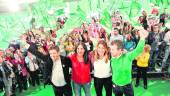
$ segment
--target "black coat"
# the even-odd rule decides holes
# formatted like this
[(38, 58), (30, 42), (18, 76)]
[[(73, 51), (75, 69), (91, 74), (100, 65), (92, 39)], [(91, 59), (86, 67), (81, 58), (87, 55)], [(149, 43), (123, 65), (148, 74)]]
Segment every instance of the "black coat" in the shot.
[[(4, 61), (1, 66), (2, 66), (3, 70), (4, 68), (5, 76), (8, 77), (9, 77), (12, 72), (9, 67), (8, 67), (6, 62)], [(0, 71), (0, 78), (3, 78), (3, 74), (1, 70)]]
[[(51, 77), (52, 73), (53, 62), (52, 59), (51, 59), (49, 54), (45, 55), (41, 53), (37, 50), (36, 45), (33, 44), (32, 46), (31, 44), (28, 50), (30, 52), (35, 55), (35, 56), (39, 58), (45, 62), (44, 65), (45, 63), (44, 68), (45, 66), (44, 72), (44, 76), (43, 76), (45, 80), (44, 79), (45, 83), (46, 83), (50, 81), (51, 81)], [(70, 68), (72, 64), (71, 65), (71, 61), (68, 57), (60, 56), (61, 60), (62, 68), (63, 68), (64, 78), (67, 83), (70, 84), (71, 78), (69, 72), (69, 68)]]

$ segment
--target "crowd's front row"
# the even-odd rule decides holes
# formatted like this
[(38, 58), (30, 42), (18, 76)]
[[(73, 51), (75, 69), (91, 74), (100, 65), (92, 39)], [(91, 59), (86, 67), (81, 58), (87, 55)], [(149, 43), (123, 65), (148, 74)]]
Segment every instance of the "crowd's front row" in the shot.
[[(22, 56), (21, 52), (17, 51), (14, 55), (15, 59), (11, 61), (12, 64), (5, 60), (2, 54), (0, 56), (0, 76), (3, 77), (3, 80), (5, 88), (5, 92), (6, 96), (11, 96), (12, 92), (11, 90), (13, 77), (15, 77), (13, 72), (17, 73), (16, 75), (19, 89), (22, 91), (22, 88), (27, 89), (27, 79), (26, 81), (27, 75), (27, 70), (29, 70), (30, 77), (32, 78), (32, 85), (35, 86), (35, 81), (39, 85), (38, 71), (37, 70), (39, 67), (35, 58), (39, 58), (43, 63), (42, 65), (43, 71), (44, 85), (52, 84), (54, 90), (55, 96), (73, 96), (72, 86), (75, 96), (81, 96), (81, 88), (83, 88), (86, 96), (91, 96), (91, 72), (94, 71), (94, 84), (97, 96), (102, 96), (102, 90), (104, 86), (106, 92), (106, 96), (111, 96), (113, 92), (117, 96), (123, 96), (124, 93), (127, 96), (134, 96), (134, 93), (132, 85), (132, 79), (131, 75), (132, 65), (132, 61), (136, 58), (138, 67), (136, 86), (140, 85), (139, 84), (140, 73), (142, 73), (144, 80), (144, 88), (147, 89), (147, 81), (146, 74), (147, 66), (149, 58), (149, 53), (150, 47), (147, 45), (145, 45), (145, 39), (148, 35), (148, 32), (142, 29), (138, 32), (140, 33), (140, 38), (139, 42), (137, 46), (134, 50), (126, 53), (123, 49), (124, 48), (122, 40), (115, 40), (111, 41), (109, 45), (103, 40), (99, 41), (94, 51), (90, 52), (87, 49), (86, 45), (82, 42), (78, 43), (74, 53), (66, 57), (60, 55), (60, 50), (58, 46), (52, 46), (47, 52), (42, 49), (37, 49), (36, 44), (32, 43), (26, 43), (27, 36), (22, 36), (22, 41), (26, 42), (21, 46), (27, 49), (28, 53), (26, 59), (25, 57), (25, 62), (29, 64), (29, 67), (24, 67), (24, 60)], [(17, 67), (17, 72), (13, 69), (13, 65)], [(70, 68), (72, 70), (70, 78)], [(142, 54), (139, 56), (137, 55)], [(72, 85), (71, 83), (72, 80)]]
[[(44, 74), (43, 72), (45, 82), (44, 83), (45, 85), (50, 83), (53, 85), (53, 89), (55, 94), (55, 96), (71, 96), (73, 95), (72, 88), (73, 86), (73, 89), (75, 96), (81, 96), (81, 89), (83, 88), (84, 91), (86, 96), (91, 96), (91, 72), (93, 69), (94, 73), (94, 84), (97, 96), (102, 96), (102, 90), (104, 86), (106, 91), (106, 96), (111, 96), (112, 94), (112, 90), (115, 95), (116, 96), (123, 96), (124, 93), (125, 95), (126, 96), (134, 96), (134, 91), (132, 85), (132, 75), (131, 77), (132, 61), (137, 58), (138, 72), (136, 86), (140, 85), (139, 84), (140, 73), (142, 72), (144, 80), (144, 88), (147, 89), (146, 69), (149, 58), (149, 52), (150, 48), (149, 45), (145, 45), (145, 39), (148, 35), (148, 31), (142, 29), (139, 31), (140, 37), (140, 39), (138, 44), (136, 48), (132, 51), (128, 52), (124, 52), (123, 47), (124, 49), (123, 42), (120, 40), (115, 40), (110, 42), (109, 47), (106, 42), (102, 40), (98, 42), (98, 43), (95, 50), (89, 53), (85, 44), (81, 42), (77, 45), (75, 49), (75, 53), (72, 54), (67, 57), (61, 56), (60, 54), (60, 50), (58, 46), (51, 46), (47, 53), (43, 51), (37, 50), (36, 45), (32, 43), (28, 45), (28, 43), (24, 45), (28, 52), (29, 52), (39, 58), (44, 62), (44, 69), (45, 67)], [(26, 42), (26, 35), (25, 37), (23, 35), (22, 40)], [(71, 76), (70, 78), (70, 75), (69, 69), (72, 69)], [(72, 85), (71, 83), (72, 80)]]

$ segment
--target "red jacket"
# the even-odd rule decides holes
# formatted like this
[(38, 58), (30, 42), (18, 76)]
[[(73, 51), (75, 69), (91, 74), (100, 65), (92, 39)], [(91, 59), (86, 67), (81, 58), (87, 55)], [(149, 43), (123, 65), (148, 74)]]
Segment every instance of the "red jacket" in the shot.
[(85, 62), (79, 62), (77, 59), (77, 58), (76, 54), (74, 54), (70, 56), (70, 58), (72, 62), (72, 78), (73, 82), (80, 84), (85, 84), (90, 82), (91, 81), (90, 68), (90, 62), (86, 64), (83, 63)]
[(21, 65), (21, 69), (22, 67), (21, 72), (24, 77), (25, 76), (27, 75), (27, 72), (25, 60), (23, 59), (20, 61), (16, 61), (18, 60), (14, 59), (13, 58), (12, 63), (17, 69), (18, 71), (18, 65)]

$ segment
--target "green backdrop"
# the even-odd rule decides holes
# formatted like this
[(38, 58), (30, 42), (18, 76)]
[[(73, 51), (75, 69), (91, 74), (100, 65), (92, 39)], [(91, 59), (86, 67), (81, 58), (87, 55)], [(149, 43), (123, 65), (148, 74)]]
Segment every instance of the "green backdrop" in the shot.
[[(19, 36), (25, 32), (25, 30), (30, 29), (31, 25), (30, 24), (31, 19), (34, 18), (36, 19), (36, 27), (43, 26), (47, 28), (54, 28), (55, 26), (55, 22), (59, 16), (64, 16), (64, 14), (68, 16), (69, 17), (67, 21), (62, 30), (57, 31), (58, 38), (62, 36), (65, 32), (69, 32), (72, 28), (79, 26), (84, 21), (90, 22), (90, 18), (89, 17), (96, 13), (96, 12), (101, 13), (101, 17), (103, 21), (101, 22), (106, 28), (110, 29), (111, 27), (111, 23), (109, 17), (109, 13), (115, 10), (119, 10), (121, 13), (124, 19), (130, 21), (134, 25), (138, 24), (137, 23), (135, 18), (142, 14), (140, 14), (143, 9), (150, 13), (152, 9), (151, 4), (152, 3), (159, 7), (160, 7), (160, 12), (163, 11), (163, 8), (168, 8), (168, 12), (170, 12), (170, 0), (39, 0), (39, 1), (31, 5), (25, 3), (25, 4), (22, 5), (27, 9), (24, 11), (20, 12), (4, 13), (0, 13), (0, 48), (5, 48), (8, 46), (9, 42), (13, 40), (17, 40)], [(48, 10), (54, 10), (54, 14), (50, 15), (48, 12), (50, 11)]]

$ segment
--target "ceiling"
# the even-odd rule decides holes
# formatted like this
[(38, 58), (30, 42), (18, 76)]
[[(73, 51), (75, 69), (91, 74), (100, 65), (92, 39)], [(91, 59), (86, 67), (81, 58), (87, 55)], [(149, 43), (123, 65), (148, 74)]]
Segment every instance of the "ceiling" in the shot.
[(16, 5), (19, 9), (19, 11), (23, 11), (26, 10), (26, 6), (24, 5), (30, 5), (34, 3), (40, 1), (38, 0), (0, 0), (0, 14), (5, 13), (10, 13), (11, 12), (10, 8), (13, 8), (13, 5), (15, 7)]

